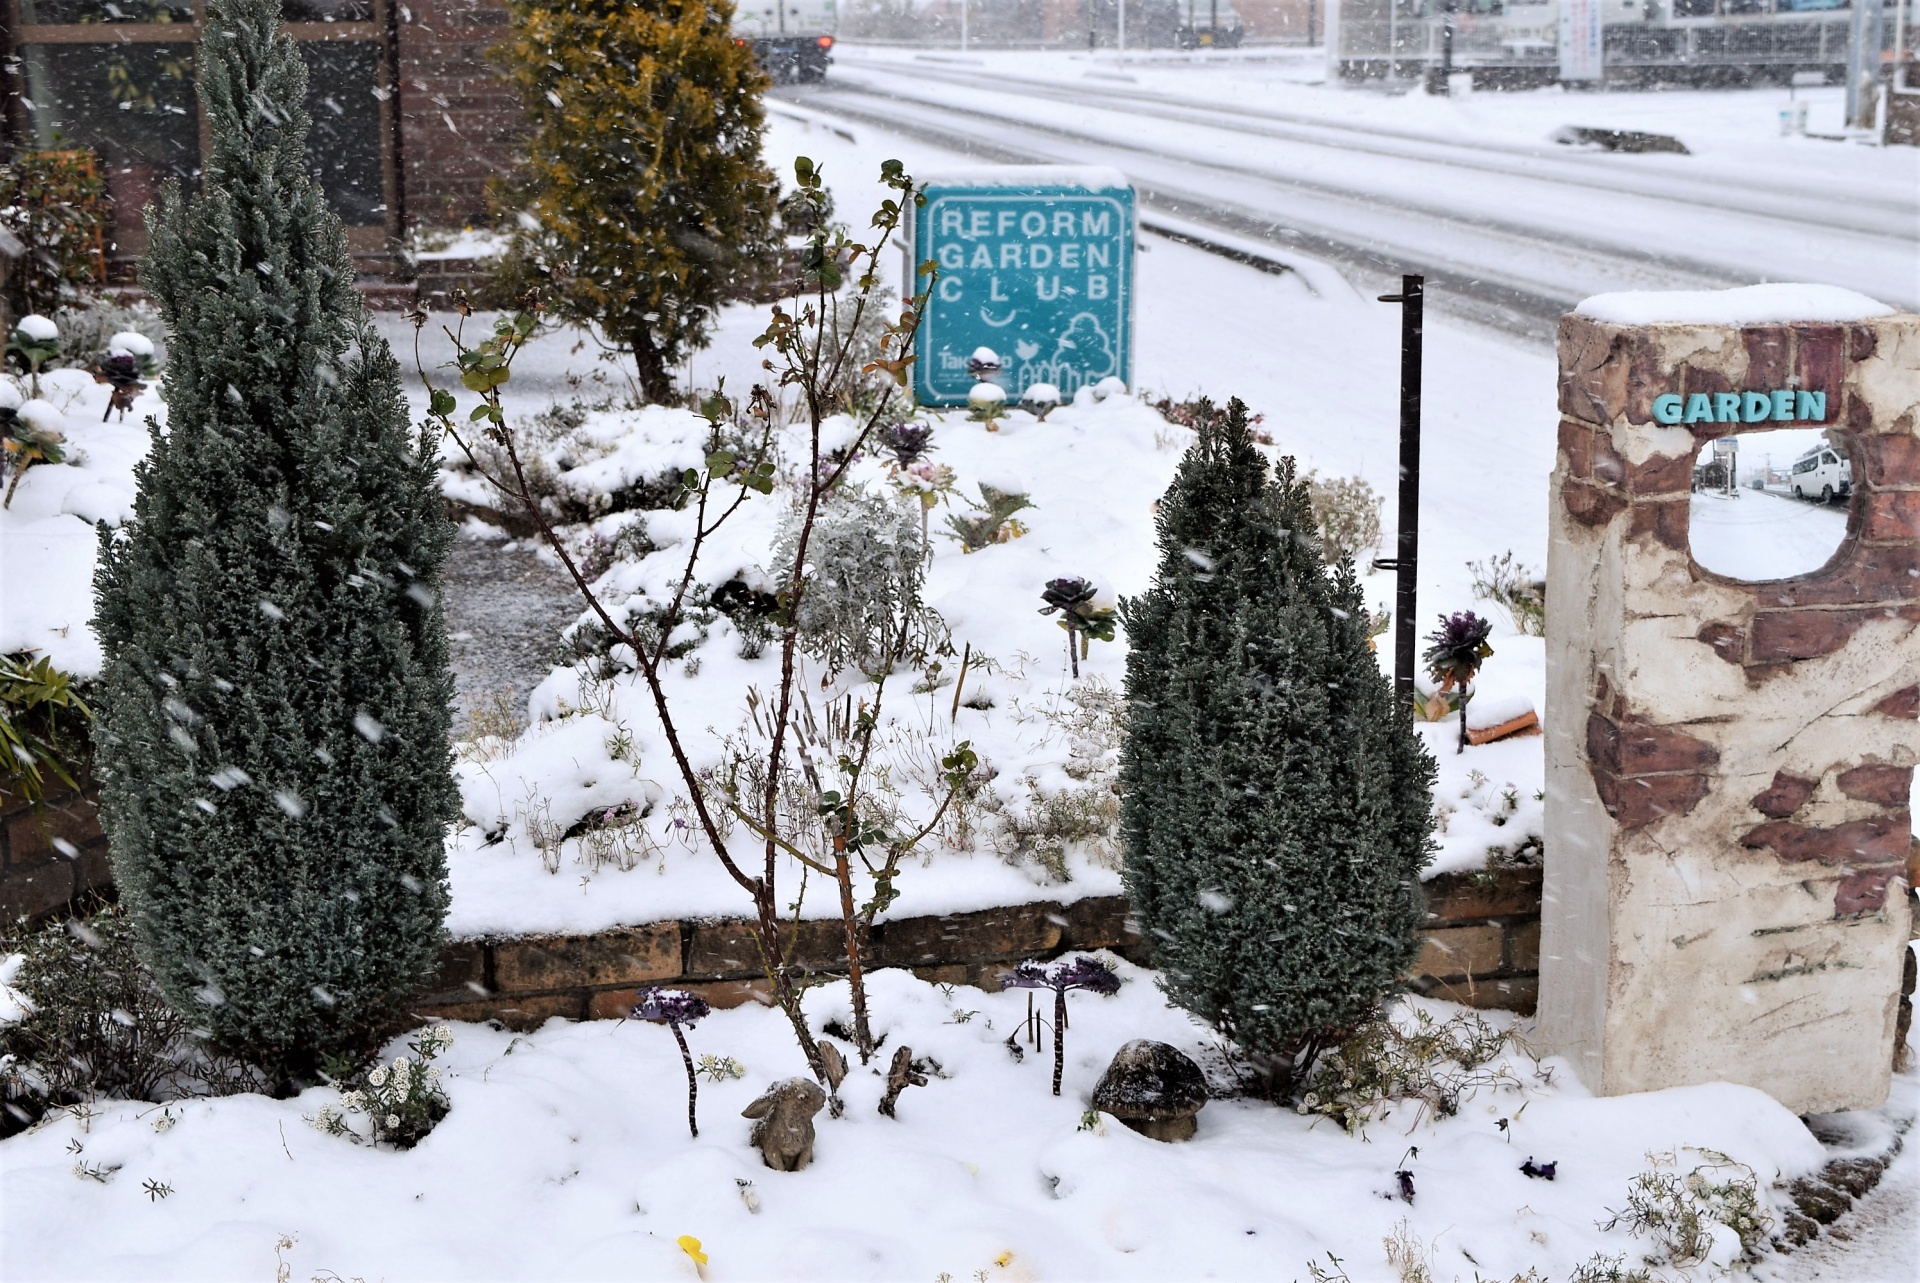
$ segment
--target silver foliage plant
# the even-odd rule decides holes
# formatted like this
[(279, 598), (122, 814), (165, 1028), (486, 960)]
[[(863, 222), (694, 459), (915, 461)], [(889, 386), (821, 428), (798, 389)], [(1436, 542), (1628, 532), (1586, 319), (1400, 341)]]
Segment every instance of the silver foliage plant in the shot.
[[(921, 664), (948, 645), (945, 621), (921, 599), (929, 553), (917, 506), (860, 486), (841, 484), (823, 500), (807, 549), (807, 583), (796, 622), (802, 649), (836, 673), (850, 667), (871, 675), (883, 674), (903, 662)], [(799, 542), (798, 514), (787, 521), (775, 550), (773, 565), (791, 565)]]

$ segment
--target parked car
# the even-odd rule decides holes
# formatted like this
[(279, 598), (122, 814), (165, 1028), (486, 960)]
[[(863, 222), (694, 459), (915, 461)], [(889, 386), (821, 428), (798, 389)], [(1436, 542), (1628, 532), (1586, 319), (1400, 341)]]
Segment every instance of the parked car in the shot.
[(1178, 23), (1175, 35), (1176, 44), (1183, 49), (1210, 47), (1239, 48), (1244, 36), (1244, 26), (1239, 15), (1227, 0), (1186, 0)]
[(1791, 471), (1790, 487), (1793, 496), (1804, 499), (1813, 498), (1829, 504), (1836, 496), (1848, 496), (1851, 490), (1851, 463), (1830, 446), (1822, 446), (1808, 452), (1795, 461)]
[(814, 83), (824, 80), (832, 60), (829, 52), (835, 43), (834, 36), (817, 32), (803, 33), (774, 33), (736, 36), (737, 42), (750, 46), (761, 66), (776, 83)]

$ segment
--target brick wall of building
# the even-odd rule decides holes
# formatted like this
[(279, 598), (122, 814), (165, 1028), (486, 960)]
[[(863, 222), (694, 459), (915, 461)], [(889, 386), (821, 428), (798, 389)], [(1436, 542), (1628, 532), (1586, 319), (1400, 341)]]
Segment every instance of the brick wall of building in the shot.
[(508, 23), (507, 9), (495, 0), (409, 0), (398, 10), (399, 126), (399, 163), (406, 220), (409, 226), (462, 227), (486, 219), (489, 181), (511, 172), (524, 126), (517, 98), (498, 78), (487, 56), (488, 49), (506, 39)]

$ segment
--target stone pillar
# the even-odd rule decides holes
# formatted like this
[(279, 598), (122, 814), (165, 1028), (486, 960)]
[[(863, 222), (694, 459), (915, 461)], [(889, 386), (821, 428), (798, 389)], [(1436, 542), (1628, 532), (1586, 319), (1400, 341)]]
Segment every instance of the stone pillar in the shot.
[[(1909, 910), (1903, 861), (1910, 845), (1909, 793), (1920, 737), (1920, 317), (1904, 314), (1845, 324), (1621, 325), (1570, 315), (1559, 326), (1559, 454), (1551, 493), (1547, 617), (1545, 872), (1539, 1034), (1548, 1048), (1568, 1056), (1589, 1088), (1607, 1095), (1723, 1079), (1759, 1087), (1801, 1114), (1873, 1106), (1886, 1099)], [(1695, 452), (1713, 438), (1767, 424), (1657, 422), (1653, 403), (1666, 394), (1825, 391), (1828, 436), (1851, 457), (1856, 490), (1846, 543), (1824, 570), (1790, 580), (1743, 584), (1703, 570), (1689, 554), (1689, 494)]]

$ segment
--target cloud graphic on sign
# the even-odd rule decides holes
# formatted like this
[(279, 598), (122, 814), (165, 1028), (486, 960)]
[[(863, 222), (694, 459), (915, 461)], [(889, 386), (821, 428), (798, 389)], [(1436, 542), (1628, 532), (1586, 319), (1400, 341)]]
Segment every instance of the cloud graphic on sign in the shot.
[(1056, 342), (1055, 359), (1072, 359), (1090, 374), (1097, 377), (1116, 369), (1117, 362), (1111, 340), (1094, 314), (1083, 312), (1073, 316), (1066, 332), (1061, 335)]

